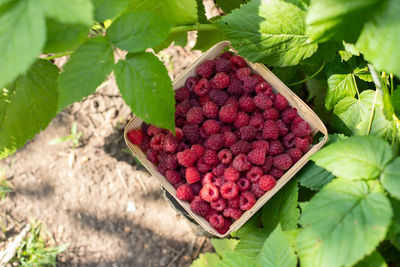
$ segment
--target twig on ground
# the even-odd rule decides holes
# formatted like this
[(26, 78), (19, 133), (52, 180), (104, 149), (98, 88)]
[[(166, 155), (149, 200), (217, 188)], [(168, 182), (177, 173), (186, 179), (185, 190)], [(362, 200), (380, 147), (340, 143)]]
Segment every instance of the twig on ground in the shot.
[(193, 259), (196, 259), (200, 253), (201, 250), (206, 240), (205, 236), (204, 238), (203, 236), (202, 239), (201, 239), (199, 247), (197, 248), (193, 256)]
[(182, 248), (180, 252), (174, 257), (166, 267), (171, 267), (174, 262), (184, 253), (185, 249), (186, 248)]
[(4, 251), (0, 251), (0, 267), (6, 266), (7, 263), (14, 257), (17, 250), (20, 245), (30, 230), (31, 226), (31, 224), (27, 224), (23, 229), (14, 239), (14, 240), (9, 243)]

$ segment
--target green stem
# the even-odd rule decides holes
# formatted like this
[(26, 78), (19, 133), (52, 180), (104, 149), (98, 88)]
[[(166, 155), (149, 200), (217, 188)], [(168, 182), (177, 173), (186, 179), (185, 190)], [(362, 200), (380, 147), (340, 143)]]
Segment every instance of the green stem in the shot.
[(292, 86), (296, 85), (301, 84), (309, 80), (310, 80), (316, 76), (322, 71), (325, 66), (325, 61), (321, 66), (315, 73), (308, 77), (304, 79), (287, 85), (288, 86)]
[(367, 131), (367, 135), (369, 135), (371, 130), (373, 120), (375, 112), (375, 108), (377, 96), (378, 92), (379, 92), (378, 89), (375, 92), (375, 94), (372, 107), (371, 106), (371, 111), (368, 127)]
[(74, 52), (72, 51), (67, 51), (65, 52), (57, 53), (52, 56), (50, 56), (42, 58), (42, 59), (47, 60), (49, 60), (60, 57), (65, 56), (71, 55)]
[(179, 26), (173, 27), (170, 32), (171, 33), (183, 32), (192, 31), (210, 31), (218, 29), (216, 28), (218, 27), (214, 24), (202, 24), (196, 23), (198, 24)]
[(390, 73), (390, 77), (391, 89), (391, 95), (393, 95), (394, 89), (394, 83), (393, 79), (394, 79), (393, 73)]
[(360, 98), (360, 96), (358, 88), (355, 77), (354, 72), (352, 75), (353, 80), (356, 90), (358, 98), (359, 100)]

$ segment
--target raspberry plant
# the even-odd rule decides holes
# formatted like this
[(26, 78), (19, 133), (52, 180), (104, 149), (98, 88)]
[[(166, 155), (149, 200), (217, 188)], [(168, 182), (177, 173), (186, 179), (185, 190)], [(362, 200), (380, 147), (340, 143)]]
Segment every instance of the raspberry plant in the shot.
[[(400, 3), (396, 0), (250, 0), (216, 0), (224, 15), (207, 20), (201, 0), (168, 0), (164, 1), (146, 0), (0, 0), (0, 89), (0, 158), (8, 157), (48, 125), (57, 113), (69, 105), (95, 92), (97, 88), (110, 74), (114, 73), (120, 93), (133, 112), (148, 123), (173, 130), (175, 105), (171, 82), (163, 65), (154, 53), (144, 51), (151, 47), (156, 53), (174, 41), (176, 45), (185, 45), (188, 31), (199, 31), (195, 49), (205, 50), (220, 40), (229, 40), (238, 53), (251, 61), (264, 63), (319, 114), (334, 135), (330, 135), (330, 145), (314, 155), (311, 162), (257, 214), (230, 239), (212, 240), (217, 254), (206, 253), (194, 262), (192, 266), (296, 266), (299, 261), (301, 266), (364, 266), (372, 262), (382, 265), (399, 262), (400, 236), (400, 161), (398, 155), (400, 100), (400, 51), (397, 47), (400, 40)], [(53, 59), (65, 55), (71, 56), (61, 72), (53, 63)], [(120, 50), (128, 52), (125, 58), (116, 61), (114, 55)], [(209, 106), (209, 114), (215, 112), (214, 107)], [(256, 103), (261, 106), (269, 103)]]

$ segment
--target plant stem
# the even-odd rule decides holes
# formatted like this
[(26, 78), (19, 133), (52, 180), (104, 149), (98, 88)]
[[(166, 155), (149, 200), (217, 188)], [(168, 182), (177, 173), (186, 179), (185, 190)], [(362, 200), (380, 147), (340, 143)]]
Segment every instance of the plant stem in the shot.
[(356, 90), (358, 98), (359, 100), (360, 98), (360, 96), (358, 88), (355, 77), (354, 72), (352, 75), (353, 80)]
[(215, 30), (217, 29), (216, 25), (212, 24), (202, 24), (196, 23), (198, 24), (179, 26), (173, 27), (170, 32), (171, 33), (183, 32), (188, 31), (210, 31)]
[(394, 76), (393, 78), (393, 73), (390, 73), (390, 77), (391, 91), (391, 95), (393, 95), (394, 89), (394, 80), (393, 82)]
[(371, 113), (370, 117), (367, 131), (367, 135), (371, 134), (370, 133), (375, 112), (375, 108), (377, 96), (378, 92), (379, 92), (378, 89), (375, 92), (375, 94), (372, 107), (371, 108)]
[(315, 73), (308, 77), (304, 79), (287, 85), (288, 86), (292, 86), (296, 85), (301, 84), (313, 78), (319, 74), (323, 69), (325, 66), (325, 61), (321, 66)]
[(47, 60), (49, 60), (60, 57), (65, 56), (71, 55), (74, 52), (72, 51), (67, 51), (65, 52), (57, 53), (52, 56), (50, 56), (42, 58), (42, 59)]

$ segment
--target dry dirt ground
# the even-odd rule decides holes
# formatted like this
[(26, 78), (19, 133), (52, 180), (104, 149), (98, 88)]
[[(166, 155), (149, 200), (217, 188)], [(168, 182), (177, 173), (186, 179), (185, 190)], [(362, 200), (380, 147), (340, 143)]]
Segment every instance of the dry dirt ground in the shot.
[[(200, 233), (198, 229), (173, 208), (164, 198), (159, 184), (145, 169), (138, 164), (129, 153), (123, 139), (123, 128), (132, 115), (116, 89), (115, 82), (111, 77), (94, 95), (60, 112), (47, 128), (12, 156), (0, 162), (0, 169), (4, 170), (15, 191), (0, 203), (0, 218), (7, 235), (0, 238), (4, 239), (18, 232), (19, 225), (34, 219), (43, 222), (58, 244), (69, 243), (69, 248), (57, 258), (59, 266), (188, 266), (199, 253), (212, 250), (209, 240)], [(170, 72), (170, 76), (174, 77), (188, 66), (200, 55), (200, 51), (192, 51), (188, 48), (170, 47), (162, 53), (162, 58)], [(77, 123), (78, 131), (83, 133), (78, 147), (74, 149), (70, 142), (54, 145), (48, 144), (55, 138), (68, 135), (73, 122)], [(188, 46), (194, 46), (194, 38), (190, 37)]]

